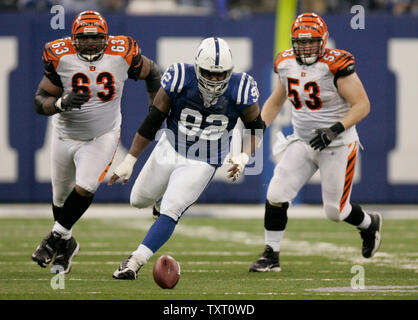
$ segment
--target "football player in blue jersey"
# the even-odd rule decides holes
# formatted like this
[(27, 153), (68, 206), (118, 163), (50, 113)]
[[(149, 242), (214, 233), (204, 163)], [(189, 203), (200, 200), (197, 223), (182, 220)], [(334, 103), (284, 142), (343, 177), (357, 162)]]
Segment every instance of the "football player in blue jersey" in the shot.
[[(161, 87), (157, 93), (149, 113), (139, 128), (134, 138), (130, 149), (124, 160), (115, 170), (109, 182), (110, 186), (120, 178), (124, 184), (130, 177), (138, 157), (156, 136), (158, 131), (159, 141), (137, 178), (130, 195), (130, 204), (137, 208), (147, 208), (161, 198), (160, 215), (150, 228), (142, 243), (120, 265), (113, 275), (114, 279), (136, 279), (139, 270), (170, 237), (183, 213), (195, 202), (210, 182), (216, 171), (222, 164), (230, 150), (229, 143), (231, 132), (240, 117), (246, 128), (251, 130), (251, 142), (242, 152), (229, 157), (230, 167), (227, 177), (235, 181), (243, 171), (261, 138), (265, 125), (261, 117), (258, 102), (259, 95), (256, 82), (251, 76), (245, 73), (233, 73), (233, 63), (230, 48), (225, 40), (215, 37), (210, 37), (202, 41), (196, 53), (194, 65), (183, 63), (172, 64), (166, 71), (161, 79)], [(164, 130), (159, 129), (165, 120), (168, 127)]]

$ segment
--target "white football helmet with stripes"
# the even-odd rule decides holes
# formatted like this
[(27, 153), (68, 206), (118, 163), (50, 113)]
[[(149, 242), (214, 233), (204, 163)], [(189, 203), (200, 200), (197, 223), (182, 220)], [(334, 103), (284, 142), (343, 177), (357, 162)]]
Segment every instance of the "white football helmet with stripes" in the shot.
[[(233, 67), (232, 56), (231, 51), (226, 41), (221, 38), (215, 37), (211, 37), (203, 40), (198, 48), (195, 60), (195, 70), (199, 89), (205, 102), (205, 106), (215, 103), (217, 98), (223, 94), (226, 90), (232, 73)], [(210, 73), (223, 74), (224, 76), (222, 80), (214, 80), (204, 76), (204, 75)]]

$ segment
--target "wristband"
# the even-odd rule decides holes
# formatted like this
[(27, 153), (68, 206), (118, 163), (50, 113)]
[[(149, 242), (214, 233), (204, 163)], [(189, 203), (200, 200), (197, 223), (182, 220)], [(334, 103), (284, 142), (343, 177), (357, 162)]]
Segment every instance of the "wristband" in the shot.
[(132, 154), (128, 153), (125, 157), (124, 162), (125, 162), (133, 167), (137, 161), (137, 157), (133, 156)]
[(61, 97), (59, 98), (55, 101), (54, 106), (55, 109), (58, 113), (63, 112), (62, 105), (61, 107), (62, 99)]
[(336, 133), (339, 134), (345, 130), (345, 129), (342, 123), (341, 122), (337, 122), (337, 123), (330, 127), (330, 131), (331, 130)]

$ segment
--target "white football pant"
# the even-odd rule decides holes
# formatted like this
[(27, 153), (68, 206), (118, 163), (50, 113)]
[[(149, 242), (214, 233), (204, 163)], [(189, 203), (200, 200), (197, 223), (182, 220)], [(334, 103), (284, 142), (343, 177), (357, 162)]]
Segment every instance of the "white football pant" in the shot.
[(130, 202), (133, 207), (140, 208), (145, 208), (153, 205), (155, 201), (162, 197), (160, 213), (168, 216), (177, 221), (181, 216), (199, 197), (214, 176), (216, 168), (208, 163), (196, 160), (188, 159), (176, 152), (164, 134), (163, 134), (138, 176), (132, 189), (130, 197)]
[(280, 203), (292, 201), (300, 190), (310, 179), (319, 168), (321, 179), (322, 198), (325, 213), (330, 220), (337, 221), (341, 221), (345, 219), (351, 211), (350, 197), (351, 193), (356, 159), (358, 150), (358, 141), (347, 145), (332, 147), (328, 147), (320, 152), (313, 149), (305, 142), (300, 139), (289, 144), (285, 150), (283, 155), (279, 162), (274, 169), (274, 175), (269, 184), (267, 195), (267, 200), (274, 203)]
[(86, 141), (77, 140), (61, 137), (57, 130), (53, 129), (52, 137), (51, 156), (51, 173), (53, 196), (53, 203), (55, 206), (62, 207), (66, 199), (76, 185), (77, 185), (91, 193), (95, 193), (111, 164), (119, 142), (120, 130), (112, 131), (105, 134), (92, 140)]

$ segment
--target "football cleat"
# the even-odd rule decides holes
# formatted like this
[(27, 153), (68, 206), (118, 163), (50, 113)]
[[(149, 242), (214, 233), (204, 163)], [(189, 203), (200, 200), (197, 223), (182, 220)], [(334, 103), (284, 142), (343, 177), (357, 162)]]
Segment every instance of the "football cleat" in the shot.
[(272, 248), (268, 245), (266, 245), (263, 253), (261, 257), (254, 263), (249, 267), (249, 272), (280, 272), (281, 270), (279, 262), (279, 252), (274, 252)]
[(80, 248), (79, 244), (73, 236), (69, 240), (65, 240), (60, 244), (58, 248), (53, 262), (49, 271), (53, 274), (60, 273), (69, 273), (71, 269), (71, 264), (72, 260), (78, 253)]
[(381, 233), (382, 223), (383, 219), (380, 213), (375, 212), (370, 215), (371, 219), (371, 223), (368, 229), (362, 230), (360, 232), (361, 238), (363, 239), (362, 250), (362, 254), (364, 258), (371, 258), (376, 253), (380, 246), (381, 242)]
[(118, 268), (113, 274), (113, 278), (115, 279), (124, 280), (133, 280), (137, 279), (137, 274), (138, 272), (144, 264), (139, 261), (132, 255), (131, 255), (123, 261)]
[(38, 263), (38, 265), (44, 268), (50, 263), (59, 246), (60, 246), (62, 242), (61, 235), (54, 231), (48, 234), (42, 241), (35, 251), (31, 256), (32, 260)]

